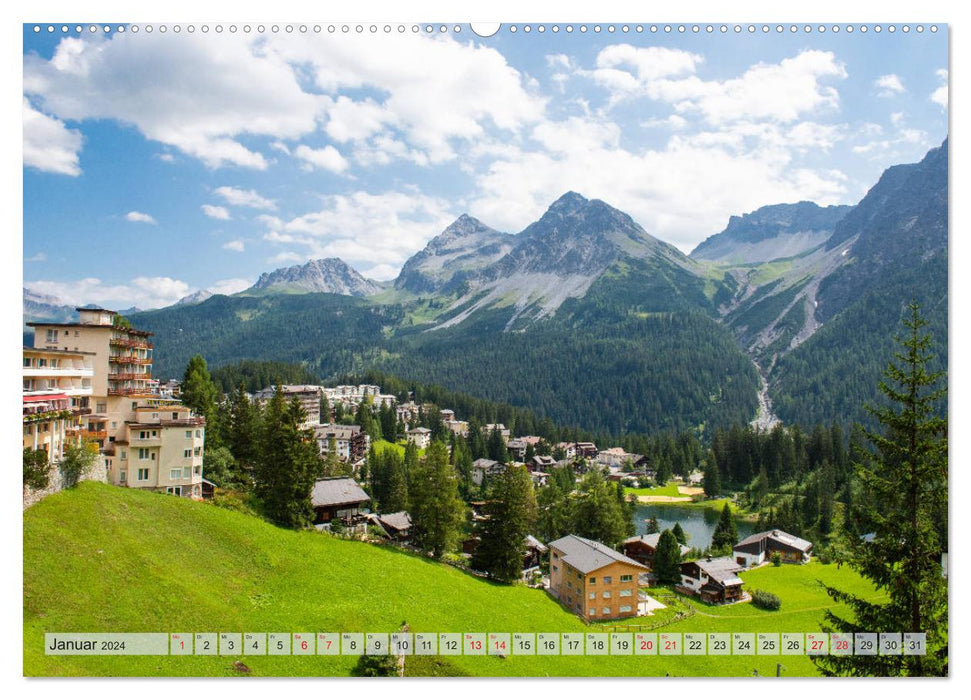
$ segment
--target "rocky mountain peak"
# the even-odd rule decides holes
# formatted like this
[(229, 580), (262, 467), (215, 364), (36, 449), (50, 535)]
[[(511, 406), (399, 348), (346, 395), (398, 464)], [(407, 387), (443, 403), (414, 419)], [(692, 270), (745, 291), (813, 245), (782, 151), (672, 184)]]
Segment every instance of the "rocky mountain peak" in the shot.
[(380, 292), (383, 288), (378, 283), (367, 279), (339, 258), (327, 258), (308, 261), (304, 264), (278, 269), (269, 273), (263, 273), (249, 291), (271, 291), (283, 293), (329, 293), (353, 296), (368, 296)]

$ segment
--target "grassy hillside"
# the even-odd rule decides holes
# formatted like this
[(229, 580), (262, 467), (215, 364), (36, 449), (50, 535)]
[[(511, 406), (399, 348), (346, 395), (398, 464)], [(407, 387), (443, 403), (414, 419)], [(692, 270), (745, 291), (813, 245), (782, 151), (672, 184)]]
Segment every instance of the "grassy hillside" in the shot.
[[(85, 482), (76, 489), (49, 497), (24, 513), (24, 674), (31, 676), (232, 676), (235, 657), (60, 657), (43, 655), (44, 631), (209, 632), (396, 631), (405, 620), (414, 632), (553, 632), (608, 631), (585, 625), (542, 592), (523, 587), (495, 585), (440, 564), (394, 550), (307, 532), (284, 531), (248, 516), (202, 503)], [(488, 676), (665, 675), (751, 675), (753, 667), (764, 675), (774, 674), (777, 657), (510, 657), (503, 659), (491, 657), (440, 657), (440, 661), (408, 662), (409, 673), (457, 673)], [(816, 578), (866, 591), (866, 585), (850, 571), (816, 565), (763, 569), (744, 575), (748, 581), (782, 596), (783, 611), (768, 614), (745, 605), (723, 608), (679, 604), (695, 611), (690, 617), (665, 626), (662, 631), (814, 631), (827, 600)], [(256, 676), (347, 675), (356, 660), (352, 657), (246, 657), (245, 662)], [(786, 675), (814, 675), (814, 668), (807, 658), (786, 657)], [(672, 610), (667, 614), (634, 622), (652, 625), (674, 616)]]

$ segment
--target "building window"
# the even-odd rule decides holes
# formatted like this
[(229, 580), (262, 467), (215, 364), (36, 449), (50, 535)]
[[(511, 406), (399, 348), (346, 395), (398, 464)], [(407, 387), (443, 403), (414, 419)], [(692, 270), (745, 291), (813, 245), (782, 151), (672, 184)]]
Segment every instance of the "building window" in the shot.
[(50, 362), (50, 367), (55, 369), (59, 367), (59, 360), (55, 358), (51, 358), (49, 362)]
[(624, 605), (619, 607), (619, 612), (622, 613), (628, 613), (632, 611), (632, 607), (628, 605)]
[(202, 433), (201, 429), (196, 429), (195, 432), (195, 436), (196, 438), (200, 438), (202, 437)]
[(558, 559), (559, 558), (558, 556), (554, 551), (552, 554), (552, 558), (554, 559)]
[(594, 608), (590, 608), (588, 612), (588, 615), (591, 616), (591, 617), (596, 615), (596, 609)]
[(579, 572), (575, 574), (578, 581), (582, 581), (583, 577)]
[(182, 496), (182, 486), (175, 486), (166, 488), (166, 493), (171, 495)]
[(199, 447), (195, 447), (194, 450), (194, 455), (196, 456), (200, 456), (201, 454), (201, 448)]
[(28, 357), (24, 357), (23, 360), (23, 366), (26, 367), (31, 367), (32, 365), (32, 359)]
[(184, 479), (187, 479), (191, 477), (191, 467), (183, 467), (182, 471), (182, 475)]
[(604, 591), (603, 594), (603, 598), (607, 599), (611, 598), (611, 594), (610, 591)]
[(632, 590), (630, 589), (625, 589), (620, 591), (620, 596), (623, 597), (628, 597), (632, 595)]
[(596, 594), (595, 592), (591, 592), (588, 597), (592, 600), (596, 598)]
[(100, 402), (96, 404), (96, 410), (98, 414), (105, 413), (107, 410), (107, 404), (104, 402)]
[(634, 579), (632, 575), (623, 575), (619, 578), (621, 582), (630, 582)]
[(147, 481), (149, 478), (149, 469), (145, 468), (141, 468), (143, 469), (138, 469), (137, 475), (138, 481)]
[(192, 450), (191, 449), (188, 449), (184, 450), (184, 458), (187, 459), (191, 458), (192, 454)]
[(170, 469), (170, 480), (179, 480), (181, 477), (182, 471), (179, 467), (174, 469)]
[(589, 582), (591, 584), (596, 584), (596, 577), (590, 577)]
[(199, 475), (201, 475), (201, 467), (199, 466), (195, 466), (194, 469), (194, 474)]
[(185, 433), (185, 438), (190, 439), (192, 438), (192, 431), (190, 430), (186, 430)]
[(612, 577), (610, 576), (607, 576), (603, 577), (603, 582), (605, 585), (613, 583), (612, 582)]
[(611, 614), (611, 608), (609, 607), (604, 607), (602, 610), (602, 614), (604, 615), (608, 615)]
[(121, 450), (120, 453), (120, 457), (122, 460), (126, 460), (127, 458), (127, 454), (126, 450)]
[(569, 581), (567, 581), (566, 585), (567, 589), (572, 589), (572, 583)]
[(54, 343), (58, 342), (58, 330), (54, 329), (46, 329), (46, 343)]
[(23, 391), (27, 392), (32, 391), (33, 381), (32, 379), (23, 379)]
[(146, 448), (138, 448), (138, 460), (145, 460), (150, 458), (150, 451)]
[(127, 476), (126, 471), (122, 470), (119, 473), (119, 482), (122, 483), (126, 483), (127, 479)]
[(558, 571), (558, 566), (554, 565), (553, 564), (552, 569), (554, 572)]

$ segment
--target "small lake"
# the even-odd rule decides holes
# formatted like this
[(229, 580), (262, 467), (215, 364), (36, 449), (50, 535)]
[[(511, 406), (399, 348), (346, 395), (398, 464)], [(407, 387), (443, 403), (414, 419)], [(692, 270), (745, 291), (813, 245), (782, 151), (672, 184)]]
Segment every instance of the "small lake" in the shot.
[[(714, 509), (661, 504), (645, 504), (637, 507), (634, 517), (637, 535), (644, 534), (647, 529), (647, 520), (653, 517), (657, 519), (661, 530), (673, 528), (678, 521), (688, 537), (687, 546), (704, 549), (710, 545), (712, 536), (720, 516), (720, 511)], [(755, 532), (755, 524), (735, 519), (740, 540)]]

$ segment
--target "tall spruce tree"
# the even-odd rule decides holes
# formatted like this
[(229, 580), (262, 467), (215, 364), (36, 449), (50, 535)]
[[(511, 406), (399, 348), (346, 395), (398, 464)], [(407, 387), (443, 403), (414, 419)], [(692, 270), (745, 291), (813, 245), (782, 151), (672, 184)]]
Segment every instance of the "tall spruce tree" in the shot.
[(236, 463), (238, 474), (241, 481), (246, 481), (243, 477), (251, 471), (258, 457), (259, 451), (259, 437), (260, 411), (259, 406), (249, 400), (244, 386), (241, 382), (238, 387), (232, 392), (229, 398), (229, 415), (226, 432), (226, 441)]
[[(910, 304), (904, 323), (907, 333), (897, 339), (902, 349), (895, 353), (878, 387), (889, 403), (880, 407), (867, 407), (881, 427), (881, 432), (865, 432), (871, 447), (854, 466), (856, 480), (864, 497), (855, 501), (855, 512), (850, 515), (858, 527), (846, 527), (840, 560), (861, 574), (889, 598), (887, 602), (876, 602), (833, 587), (826, 589), (835, 602), (847, 605), (853, 614), (844, 616), (831, 609), (825, 613), (826, 631), (862, 632), (874, 631), (926, 632), (927, 655), (830, 656), (813, 659), (826, 675), (941, 676), (948, 673), (948, 622), (947, 583), (941, 568), (942, 545), (935, 519), (946, 515), (947, 483), (947, 420), (937, 414), (945, 395), (944, 372), (929, 372), (931, 337), (922, 330), (927, 324), (916, 301)], [(875, 533), (872, 541), (863, 541), (853, 529)]]
[(681, 561), (680, 546), (674, 534), (666, 528), (660, 535), (655, 555), (653, 572), (661, 584), (675, 584), (680, 582), (680, 565)]
[(671, 531), (675, 537), (678, 543), (682, 545), (686, 545), (687, 539), (687, 535), (684, 531), (679, 522), (676, 522), (674, 526)]
[(627, 508), (617, 500), (615, 490), (605, 481), (599, 470), (592, 470), (585, 475), (579, 484), (577, 497), (573, 507), (573, 533), (583, 537), (596, 540), (612, 547), (618, 545), (628, 534), (630, 514)]
[(710, 498), (720, 495), (722, 489), (719, 466), (715, 458), (715, 453), (712, 451), (706, 461), (703, 471), (703, 486), (705, 495)]
[(728, 503), (725, 503), (718, 522), (712, 536), (712, 546), (717, 549), (731, 548), (738, 540), (737, 529), (734, 518)]
[(270, 520), (284, 527), (299, 528), (311, 523), (314, 515), (311, 500), (311, 492), (315, 481), (322, 471), (318, 446), (312, 432), (299, 427), (306, 420), (306, 415), (296, 398), (287, 404), (281, 391), (276, 391), (266, 407), (260, 436), (259, 455), (254, 472), (256, 493), (263, 505), (264, 511)]
[(510, 582), (519, 579), (522, 570), (526, 536), (532, 533), (537, 517), (537, 503), (530, 476), (524, 466), (512, 465), (495, 479), (490, 497), (485, 508), (487, 519), (483, 521), (479, 530), (480, 541), (472, 558), (471, 565), (473, 569), (486, 572), (494, 579)]
[(194, 355), (188, 362), (180, 388), (182, 402), (191, 408), (198, 414), (206, 417), (206, 447), (216, 447), (222, 444), (222, 433), (218, 408), (219, 392), (212, 380), (204, 357), (200, 355)]
[(454, 468), (449, 462), (446, 445), (434, 440), (428, 448), (424, 459), (409, 476), (409, 493), (413, 540), (420, 549), (439, 557), (455, 548), (465, 519), (465, 505), (458, 496), (458, 479)]

